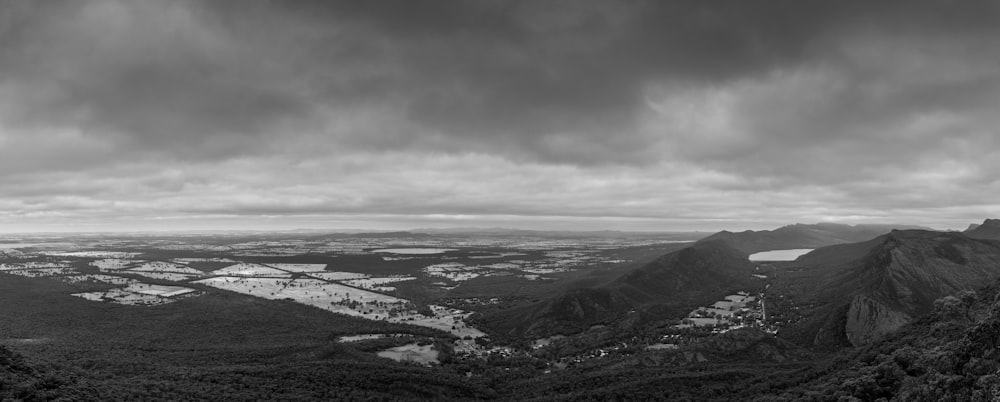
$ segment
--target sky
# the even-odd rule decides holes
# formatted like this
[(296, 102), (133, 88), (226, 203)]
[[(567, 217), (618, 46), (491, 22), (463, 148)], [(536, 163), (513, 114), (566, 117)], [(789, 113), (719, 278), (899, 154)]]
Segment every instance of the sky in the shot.
[(0, 232), (336, 228), (385, 230), (427, 227), (501, 227), (549, 229), (668, 231), (767, 229), (798, 222), (903, 223), (958, 230), (1000, 212), (1000, 0), (555, 1), (403, 0), (338, 1), (190, 0), (0, 0)]

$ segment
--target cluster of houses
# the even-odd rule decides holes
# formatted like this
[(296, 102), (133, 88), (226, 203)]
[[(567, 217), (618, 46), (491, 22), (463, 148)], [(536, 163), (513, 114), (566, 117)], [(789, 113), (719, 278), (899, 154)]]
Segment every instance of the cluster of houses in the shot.
[(758, 302), (758, 298), (742, 291), (736, 294), (727, 296), (723, 300), (717, 301), (709, 307), (701, 307), (693, 311), (674, 328), (687, 328), (704, 327), (709, 328), (714, 332), (725, 332), (729, 330), (750, 326), (763, 326), (764, 316), (762, 304)]

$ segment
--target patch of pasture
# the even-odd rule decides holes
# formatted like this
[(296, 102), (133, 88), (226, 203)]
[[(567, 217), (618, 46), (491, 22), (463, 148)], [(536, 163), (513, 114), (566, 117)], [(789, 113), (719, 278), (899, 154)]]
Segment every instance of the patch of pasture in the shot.
[(224, 276), (262, 277), (279, 277), (286, 278), (292, 276), (287, 272), (273, 268), (258, 264), (246, 263), (239, 263), (214, 271), (210, 274)]
[(300, 264), (280, 263), (278, 264), (268, 264), (268, 266), (281, 270), (291, 272), (300, 273), (304, 273), (323, 272), (328, 264)]
[(129, 285), (139, 283), (139, 282), (133, 279), (116, 276), (97, 274), (86, 274), (84, 275), (76, 275), (60, 277), (63, 281), (71, 284), (92, 282), (116, 285)]
[(96, 258), (103, 258), (126, 259), (134, 257), (139, 254), (132, 252), (101, 251), (100, 251), (77, 251), (73, 252), (47, 252), (43, 254), (52, 256), (71, 257)]
[(227, 258), (175, 258), (170, 261), (181, 264), (186, 264), (196, 262), (209, 262), (232, 263), (236, 263), (237, 261)]
[(112, 258), (110, 259), (105, 259), (97, 260), (90, 262), (90, 265), (95, 267), (102, 271), (117, 270), (123, 270), (138, 262), (130, 259), (118, 259)]
[(421, 346), (415, 343), (405, 345), (384, 350), (376, 353), (378, 357), (389, 358), (398, 361), (405, 361), (414, 362), (425, 365), (430, 365), (433, 363), (439, 363), (438, 359), (439, 353), (432, 345), (427, 345)]
[(371, 250), (370, 253), (386, 253), (391, 254), (414, 255), (425, 255), (442, 254), (451, 251), (457, 251), (457, 249), (443, 248), (388, 248), (384, 249)]
[(283, 299), (288, 298), (307, 304), (323, 307), (323, 301), (327, 304), (352, 301), (360, 303), (402, 303), (404, 300), (339, 284), (311, 278), (303, 278), (292, 280), (281, 278), (231, 277), (216, 277), (194, 282), (218, 288), (270, 299)]
[(524, 272), (534, 274), (549, 274), (569, 271), (569, 268), (559, 267), (534, 267), (532, 268), (522, 268), (521, 270)]
[(415, 259), (418, 257), (408, 257), (404, 256), (398, 257), (383, 256), (381, 257), (383, 261), (402, 261)]
[(713, 326), (719, 324), (721, 321), (716, 318), (703, 318), (693, 317), (685, 319), (690, 321), (692, 325), (697, 326)]
[(131, 273), (145, 277), (153, 279), (163, 280), (176, 282), (180, 282), (190, 280), (190, 279), (198, 276), (194, 275), (171, 272), (131, 272)]
[(0, 271), (25, 270), (41, 269), (50, 268), (68, 268), (67, 264), (48, 262), (25, 262), (27, 263), (7, 264), (0, 264)]
[(48, 277), (60, 275), (64, 275), (78, 273), (74, 269), (67, 267), (61, 267), (57, 268), (38, 268), (30, 269), (8, 270), (2, 271), (3, 273), (25, 277), (32, 278)]
[(103, 292), (93, 292), (72, 294), (72, 296), (80, 297), (92, 301), (102, 301), (125, 305), (142, 306), (150, 306), (167, 304), (178, 300), (155, 295), (145, 294), (132, 292), (121, 288), (116, 288)]
[(423, 268), (423, 272), (429, 276), (446, 278), (452, 281), (459, 282), (469, 280), (481, 276), (477, 267), (471, 267), (458, 263), (444, 263), (442, 264), (436, 264)]
[(532, 342), (532, 348), (537, 349), (548, 346), (553, 342), (566, 337), (563, 335), (555, 335), (550, 337), (538, 339)]
[(347, 280), (369, 278), (370, 276), (366, 274), (349, 272), (340, 272), (333, 271), (329, 272), (320, 272), (308, 273), (307, 275), (311, 277), (317, 278), (329, 281), (342, 281)]
[(332, 301), (353, 301), (367, 303), (383, 303), (392, 304), (405, 303), (406, 300), (373, 292), (362, 290), (348, 286), (343, 285), (310, 278), (301, 278), (293, 281), (288, 287), (284, 289), (283, 294), (287, 297), (297, 298), (302, 291), (310, 292), (317, 288), (328, 294), (332, 294), (334, 298), (339, 298), (339, 300), (329, 300)]
[(710, 314), (714, 314), (719, 317), (731, 317), (734, 315), (734, 311), (728, 310), (729, 309), (710, 308), (706, 308), (705, 311)]
[(225, 290), (267, 298), (275, 298), (268, 296), (279, 292), (287, 286), (291, 281), (290, 279), (278, 278), (262, 278), (248, 277), (226, 276), (222, 276), (195, 281), (193, 282)]
[(482, 265), (481, 268), (501, 270), (517, 270), (521, 269), (521, 266), (517, 264), (507, 263), (493, 263), (495, 264)]
[(398, 322), (427, 327), (449, 332), (460, 338), (467, 336), (474, 338), (486, 336), (485, 333), (473, 327), (467, 325), (462, 321), (472, 313), (467, 311), (435, 305), (430, 305), (433, 316), (428, 317), (413, 311), (407, 314), (400, 315), (389, 319), (390, 322)]
[(193, 275), (201, 275), (202, 271), (197, 270), (184, 265), (169, 262), (157, 261), (151, 261), (135, 268), (129, 269), (129, 272), (141, 272), (164, 273), (166, 272)]
[(130, 292), (167, 298), (190, 293), (195, 291), (194, 289), (176, 286), (152, 285), (148, 284), (136, 283), (137, 284), (132, 284), (125, 288), (125, 290)]
[(384, 284), (406, 281), (416, 280), (416, 277), (403, 276), (399, 277), (385, 277), (371, 278), (347, 280), (340, 282), (343, 284), (364, 289), (384, 291), (391, 291), (396, 289), (393, 287), (383, 287)]
[(408, 300), (314, 278), (301, 278), (297, 279), (256, 277), (220, 276), (192, 282), (221, 289), (258, 297), (275, 300), (289, 299), (295, 302), (320, 308), (329, 311), (368, 319), (410, 324), (443, 330), (461, 337), (469, 336), (475, 338), (486, 336), (483, 332), (468, 326), (462, 321), (472, 313), (461, 310), (431, 305), (433, 316), (427, 317), (417, 312)]
[(338, 343), (348, 343), (361, 341), (366, 340), (380, 339), (392, 337), (397, 337), (406, 336), (406, 334), (400, 334), (396, 333), (394, 334), (362, 334), (358, 335), (342, 336), (338, 338)]

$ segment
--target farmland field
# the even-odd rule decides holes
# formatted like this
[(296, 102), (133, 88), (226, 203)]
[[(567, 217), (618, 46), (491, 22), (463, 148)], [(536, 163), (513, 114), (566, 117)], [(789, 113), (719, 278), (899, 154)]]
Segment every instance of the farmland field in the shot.
[[(597, 277), (613, 273), (615, 267), (632, 262), (633, 255), (617, 251), (629, 247), (647, 247), (646, 255), (656, 255), (672, 244), (657, 246), (655, 241), (636, 239), (610, 241), (604, 238), (565, 240), (529, 236), (431, 237), (374, 237), (262, 240), (216, 238), (208, 245), (203, 238), (151, 238), (139, 241), (131, 240), (95, 239), (79, 242), (56, 238), (48, 242), (15, 243), (0, 266), (0, 273), (59, 281), (71, 287), (63, 292), (82, 302), (96, 302), (140, 308), (166, 305), (205, 297), (216, 292), (228, 292), (271, 301), (292, 302), (326, 311), (386, 324), (416, 326), (452, 335), (455, 349), (468, 353), (481, 353), (487, 349), (470, 340), (488, 337), (485, 332), (466, 321), (475, 310), (498, 305), (473, 303), (458, 307), (443, 302), (459, 297), (468, 301), (484, 295), (520, 304), (533, 294), (543, 294), (575, 278)], [(417, 352), (398, 350), (407, 355)]]

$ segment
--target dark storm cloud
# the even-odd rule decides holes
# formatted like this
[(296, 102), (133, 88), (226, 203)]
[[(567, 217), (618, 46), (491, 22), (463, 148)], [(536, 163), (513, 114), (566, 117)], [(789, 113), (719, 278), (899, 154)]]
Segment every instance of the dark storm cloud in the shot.
[(759, 216), (759, 220), (860, 218), (931, 217), (948, 208), (969, 207), (961, 216), (998, 212), (990, 196), (1000, 190), (993, 177), (999, 162), (1000, 49), (1000, 0), (836, 1), (801, 0), (747, 1), (546, 1), (408, 0), (386, 1), (141, 0), (39, 1), (0, 0), (0, 172), (0, 212), (57, 214), (73, 205), (118, 217), (196, 213), (247, 215), (338, 214), (498, 215), (663, 218), (714, 221)]
[[(7, 111), (6, 121), (25, 125), (62, 124), (86, 129), (94, 135), (115, 135), (119, 147), (164, 149), (217, 156), (250, 152), (267, 144), (258, 137), (323, 130), (327, 118), (342, 119), (352, 108), (379, 105), (399, 115), (400, 127), (382, 129), (371, 147), (417, 146), (496, 151), (546, 160), (577, 162), (648, 162), (658, 156), (647, 147), (652, 139), (636, 134), (635, 112), (645, 107), (644, 87), (652, 83), (686, 86), (717, 85), (836, 57), (831, 44), (837, 37), (857, 31), (887, 32), (920, 38), (924, 35), (983, 35), (996, 32), (997, 1), (845, 2), (787, 0), (764, 2), (722, 1), (625, 2), (535, 1), (392, 1), (54, 2), (5, 2), (3, 81), (25, 100)], [(363, 132), (330, 134), (352, 146), (367, 146)]]

